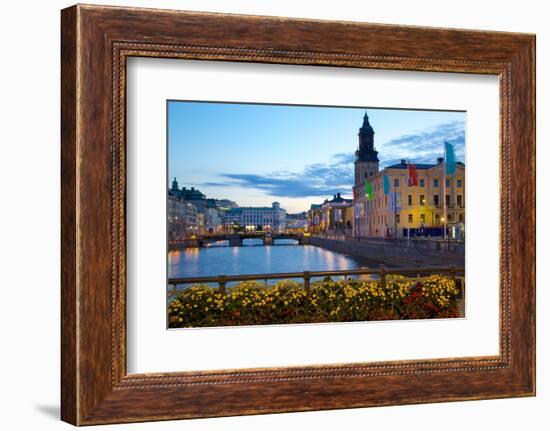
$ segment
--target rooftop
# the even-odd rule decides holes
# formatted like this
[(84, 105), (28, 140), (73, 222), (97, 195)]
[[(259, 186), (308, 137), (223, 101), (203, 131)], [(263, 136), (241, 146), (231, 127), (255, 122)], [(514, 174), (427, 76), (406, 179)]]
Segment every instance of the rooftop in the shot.
[[(417, 170), (421, 170), (428, 169), (435, 167), (443, 163), (443, 158), (438, 158), (437, 163), (433, 164), (417, 163), (413, 163)], [(383, 169), (407, 169), (408, 165), (406, 160), (402, 159), (400, 163), (387, 166)], [(460, 162), (456, 162), (457, 166), (460, 166), (465, 167), (464, 163)]]

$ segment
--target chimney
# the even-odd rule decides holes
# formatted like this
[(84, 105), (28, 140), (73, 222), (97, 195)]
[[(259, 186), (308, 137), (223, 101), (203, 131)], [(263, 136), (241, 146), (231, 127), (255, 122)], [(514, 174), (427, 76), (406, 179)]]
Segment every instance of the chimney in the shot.
[(337, 193), (337, 198), (341, 198), (341, 193)]
[(406, 165), (406, 159), (401, 159), (401, 163), (402, 165)]
[(438, 157), (437, 160), (437, 164), (439, 165), (443, 163), (444, 159), (443, 157)]

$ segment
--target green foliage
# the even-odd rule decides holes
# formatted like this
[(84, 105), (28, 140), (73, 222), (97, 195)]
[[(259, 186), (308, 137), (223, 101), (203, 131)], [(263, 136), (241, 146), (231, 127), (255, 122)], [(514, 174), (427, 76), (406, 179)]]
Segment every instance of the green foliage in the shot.
[(459, 291), (448, 277), (433, 275), (418, 282), (399, 276), (388, 276), (384, 287), (379, 281), (340, 280), (336, 281), (329, 279), (311, 283), (309, 298), (302, 283), (287, 280), (281, 281), (270, 287), (258, 282), (242, 282), (230, 289), (223, 295), (217, 289), (203, 285), (195, 285), (178, 293), (171, 301), (168, 307), (168, 319), (170, 328), (300, 323), (365, 321), (376, 320), (441, 318), (459, 316), (456, 297)]

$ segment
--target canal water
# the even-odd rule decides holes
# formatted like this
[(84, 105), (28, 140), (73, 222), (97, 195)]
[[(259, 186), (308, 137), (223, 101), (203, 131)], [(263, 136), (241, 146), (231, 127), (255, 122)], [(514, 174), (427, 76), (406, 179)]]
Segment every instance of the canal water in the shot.
[[(264, 246), (261, 239), (245, 239), (242, 246), (230, 247), (227, 241), (216, 243), (200, 248), (189, 248), (179, 251), (170, 251), (168, 258), (168, 270), (169, 278), (229, 275), (261, 274), (312, 271), (322, 271), (367, 268), (373, 268), (379, 266), (366, 260), (331, 251), (311, 245), (298, 245), (297, 241), (289, 240), (278, 240), (275, 245)], [(272, 285), (276, 280), (267, 282)]]

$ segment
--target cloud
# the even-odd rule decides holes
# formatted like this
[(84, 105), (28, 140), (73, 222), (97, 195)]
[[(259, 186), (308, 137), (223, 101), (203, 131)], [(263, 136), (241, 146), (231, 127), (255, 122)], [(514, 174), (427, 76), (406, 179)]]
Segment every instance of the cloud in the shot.
[(437, 157), (443, 156), (443, 141), (446, 137), (448, 142), (454, 145), (457, 160), (464, 161), (464, 150), (465, 136), (464, 123), (460, 121), (454, 121), (441, 124), (431, 129), (426, 130), (413, 134), (404, 135), (400, 137), (387, 142), (380, 146), (380, 156), (384, 158), (381, 162), (382, 167), (397, 163), (402, 159), (409, 159), (415, 163), (435, 163)]
[(353, 163), (348, 158), (342, 162), (338, 157), (334, 163), (324, 164), (314, 164), (306, 166), (302, 172), (293, 173), (289, 172), (276, 172), (266, 175), (225, 173), (220, 175), (228, 182), (207, 183), (206, 185), (227, 186), (236, 186), (258, 190), (272, 196), (291, 198), (314, 197), (328, 197), (339, 192), (345, 194), (350, 194), (354, 179)]
[[(210, 186), (240, 187), (257, 190), (274, 197), (298, 198), (310, 197), (327, 198), (339, 192), (345, 195), (351, 195), (354, 181), (354, 167), (355, 153), (335, 153), (329, 163), (318, 163), (305, 166), (302, 172), (279, 171), (264, 175), (244, 173), (223, 173), (219, 175), (223, 180), (203, 184)], [(454, 144), (457, 160), (464, 160), (464, 145), (465, 135), (463, 122), (456, 121), (438, 125), (437, 127), (414, 134), (405, 135), (380, 145), (381, 168), (398, 162), (402, 159), (408, 159), (415, 163), (430, 163), (435, 164), (436, 158), (442, 156), (443, 146), (443, 140), (447, 135), (447, 141)]]

